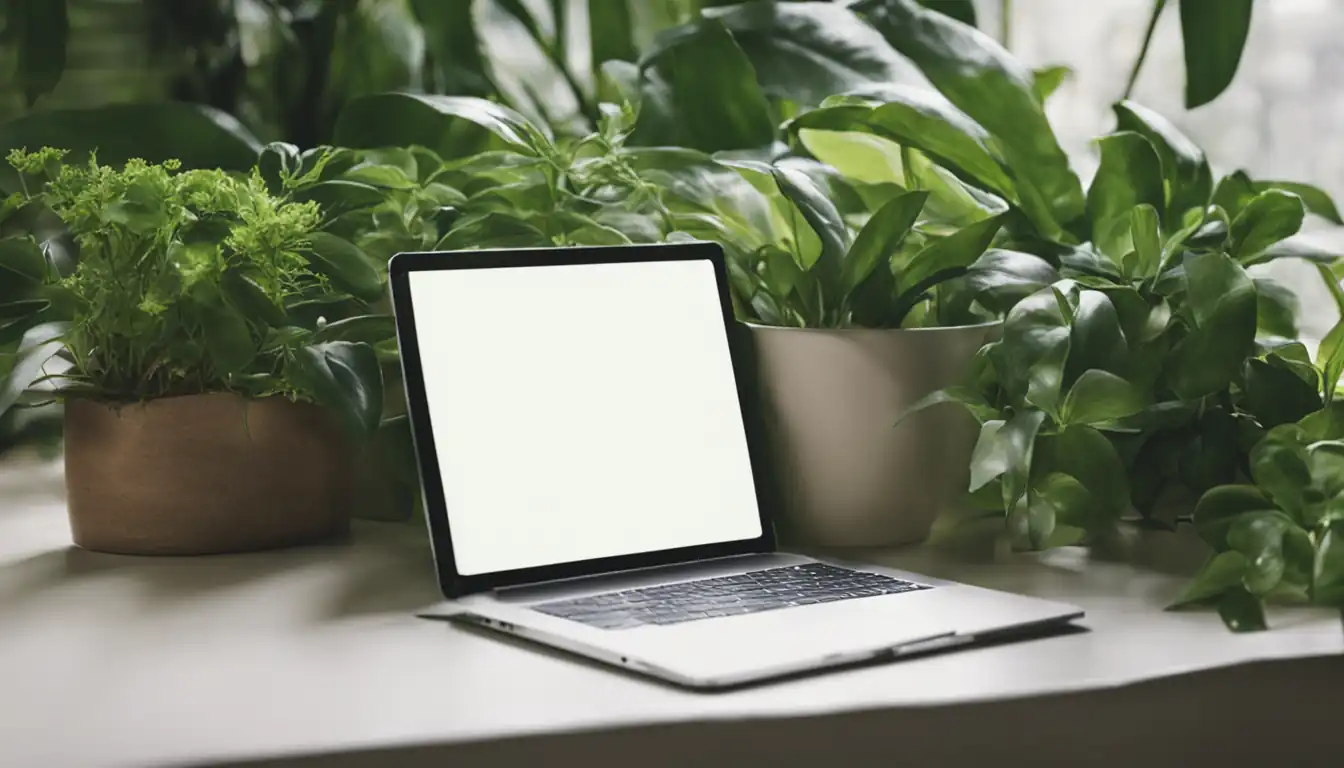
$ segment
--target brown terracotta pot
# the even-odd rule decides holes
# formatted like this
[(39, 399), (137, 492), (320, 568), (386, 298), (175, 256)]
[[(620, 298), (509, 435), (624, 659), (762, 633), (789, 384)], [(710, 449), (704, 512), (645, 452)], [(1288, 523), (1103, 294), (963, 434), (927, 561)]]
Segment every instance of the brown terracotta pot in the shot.
[(124, 554), (186, 555), (250, 551), (307, 543), (332, 537), (347, 530), (354, 492), (355, 460), (349, 442), (333, 418), (319, 407), (278, 397), (250, 400), (231, 394), (218, 393), (157, 399), (140, 404), (112, 404), (86, 399), (69, 399), (65, 413), (65, 465), (68, 505), (74, 542), (85, 549)]

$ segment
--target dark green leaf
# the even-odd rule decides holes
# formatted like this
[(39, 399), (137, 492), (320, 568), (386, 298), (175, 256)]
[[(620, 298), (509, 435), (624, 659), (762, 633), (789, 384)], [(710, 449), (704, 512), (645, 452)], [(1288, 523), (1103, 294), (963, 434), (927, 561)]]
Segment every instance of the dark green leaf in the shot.
[(1243, 579), (1244, 587), (1254, 595), (1265, 595), (1275, 588), (1283, 578), (1285, 567), (1283, 547), (1285, 533), (1293, 523), (1281, 514), (1274, 513), (1244, 514), (1234, 520), (1227, 533), (1227, 541), (1232, 550), (1240, 552), (1247, 558), (1247, 569)]
[(282, 308), (273, 302), (257, 282), (237, 269), (229, 269), (224, 274), (221, 281), (221, 287), (228, 300), (248, 319), (265, 326), (279, 328), (288, 324), (286, 316)]
[(334, 341), (304, 347), (298, 350), (290, 365), (286, 369), (286, 374), (300, 391), (333, 412), (352, 435), (362, 438), (372, 434), (379, 424), (383, 406), (383, 387), (382, 372), (375, 350), (368, 344), (343, 341)]
[(1344, 523), (1334, 522), (1318, 543), (1313, 575), (1314, 579), (1314, 600), (1320, 604), (1344, 607)]
[(1286, 338), (1297, 338), (1298, 334), (1297, 318), (1299, 307), (1297, 295), (1292, 289), (1271, 278), (1255, 278), (1254, 282), (1258, 298), (1257, 312), (1259, 333)]
[(975, 5), (971, 0), (919, 0), (921, 4), (930, 9), (943, 14), (962, 23), (973, 27), (977, 26), (977, 19)]
[(397, 167), (389, 165), (372, 165), (365, 164), (354, 167), (342, 175), (342, 180), (377, 188), (393, 190), (407, 190), (415, 188), (417, 185), (413, 175), (409, 175), (403, 170)]
[(331, 219), (351, 211), (366, 209), (380, 204), (386, 200), (386, 194), (373, 186), (348, 180), (333, 180), (322, 182), (296, 191), (293, 195), (293, 199), (298, 202), (314, 201), (319, 205), (325, 218)]
[(1003, 218), (996, 216), (965, 227), (949, 235), (936, 240), (903, 262), (898, 258), (894, 266), (896, 272), (898, 293), (910, 291), (936, 274), (950, 270), (970, 267), (984, 254), (1003, 225)]
[(1059, 145), (1036, 93), (1032, 73), (1006, 50), (984, 34), (916, 4), (911, 0), (862, 0), (852, 7), (877, 28), (894, 48), (914, 62), (944, 95), (999, 140), (1009, 165), (1019, 174), (1018, 185), (1024, 208), (1030, 209), (1034, 200), (1058, 222), (1067, 223), (1079, 218), (1084, 212), (1084, 199), (1080, 183), (1070, 168), (1068, 158)]
[(29, 296), (34, 288), (44, 282), (48, 271), (48, 264), (38, 244), (27, 236), (0, 238), (0, 301), (11, 301)]
[[(1124, 463), (1110, 440), (1094, 427), (1074, 424), (1066, 427), (1055, 435), (1044, 437), (1040, 440), (1035, 458), (1040, 471), (1064, 473), (1074, 478), (1085, 487), (1098, 506), (1093, 514), (1112, 520), (1129, 511), (1131, 503), (1129, 482)], [(1082, 524), (1071, 517), (1065, 521), (1074, 524)]]
[(1303, 223), (1305, 211), (1302, 199), (1293, 194), (1276, 190), (1268, 190), (1257, 195), (1249, 201), (1231, 223), (1232, 255), (1244, 264), (1273, 245), (1299, 232)]
[[(219, 168), (246, 172), (255, 162), (262, 145), (234, 117), (209, 107), (178, 102), (155, 104), (119, 104), (87, 109), (55, 110), (33, 112), (0, 125), (0, 157), (14, 148), (52, 146), (72, 150), (65, 162), (79, 162), (95, 150), (100, 164), (117, 166), (132, 158), (142, 158), (153, 163), (178, 158), (185, 168)], [(17, 176), (9, 164), (0, 164), (0, 190), (18, 191)]]
[(1006, 392), (1017, 401), (1030, 403), (1049, 410), (1057, 409), (1070, 343), (1070, 328), (1052, 287), (1030, 295), (1014, 306), (1005, 320), (1002, 342), (994, 348), (994, 359)]
[(29, 327), (25, 331), (11, 361), (4, 363), (8, 369), (0, 380), (0, 415), (8, 411), (26, 390), (45, 374), (44, 366), (64, 348), (63, 336), (70, 324), (62, 322), (51, 322)]
[(1213, 189), (1212, 173), (1205, 154), (1195, 143), (1161, 115), (1132, 101), (1123, 101), (1114, 105), (1119, 130), (1139, 133), (1151, 143), (1159, 156), (1169, 192), (1168, 206), (1161, 210), (1167, 223), (1178, 224), (1186, 211), (1193, 208), (1202, 210), (1208, 205)]
[(811, 270), (817, 275), (825, 294), (835, 303), (839, 297), (843, 264), (851, 244), (848, 226), (834, 205), (810, 177), (795, 169), (775, 166), (770, 170), (780, 190), (798, 209), (806, 223), (821, 241), (821, 253)]
[(43, 95), (52, 91), (60, 80), (65, 69), (69, 24), (67, 12), (67, 0), (9, 0), (6, 26), (2, 33), (17, 49), (17, 85), (21, 86), (27, 104), (30, 108)]
[(316, 232), (309, 236), (310, 244), (308, 253), (314, 270), (329, 277), (337, 285), (359, 298), (371, 301), (383, 295), (383, 278), (381, 272), (360, 249), (348, 241), (326, 232)]
[(252, 362), (256, 354), (258, 347), (247, 321), (238, 308), (232, 305), (213, 284), (198, 282), (194, 305), (210, 363), (218, 374), (227, 375), (240, 372)]
[(726, 26), (753, 66), (759, 84), (769, 96), (805, 106), (815, 106), (828, 96), (873, 83), (881, 84), (923, 82), (922, 78), (911, 64), (893, 50), (878, 32), (841, 4), (824, 2), (800, 2), (778, 3), (773, 0), (756, 0), (706, 12)]
[(1041, 500), (1053, 507), (1055, 521), (1086, 530), (1096, 525), (1100, 514), (1107, 505), (1097, 500), (1093, 495), (1076, 477), (1060, 472), (1049, 472), (1042, 479), (1035, 481), (1029, 494), (1034, 496), (1034, 500)]
[(843, 295), (847, 295), (868, 278), (875, 268), (890, 269), (890, 257), (901, 245), (923, 208), (928, 196), (928, 192), (917, 191), (901, 194), (893, 198), (876, 211), (856, 237), (842, 266), (841, 289)]
[(1227, 88), (1236, 73), (1250, 28), (1253, 0), (1180, 0), (1180, 11), (1187, 79), (1186, 84), (1185, 105), (1188, 110), (1209, 103)]
[(629, 0), (588, 0), (589, 36), (592, 52), (591, 59), (594, 73), (598, 72), (602, 64), (609, 60), (635, 61), (639, 57), (634, 40), (634, 22)]
[(938, 405), (953, 404), (963, 407), (975, 417), (982, 425), (998, 414), (998, 409), (992, 407), (973, 389), (962, 386), (953, 386), (932, 393), (922, 398), (900, 415), (893, 426), (897, 426), (914, 414)]
[(1017, 549), (1041, 550), (1055, 531), (1057, 520), (1057, 511), (1055, 506), (1045, 497), (1030, 489), (1009, 508), (1008, 525)]
[(1118, 264), (1126, 253), (1134, 249), (1131, 219), (1136, 206), (1147, 205), (1159, 210), (1165, 210), (1165, 193), (1161, 162), (1152, 144), (1143, 135), (1133, 132), (1120, 132), (1099, 139), (1101, 162), (1088, 193), (1087, 203), (1092, 223), (1092, 236), (1094, 245)]
[(466, 249), (549, 246), (554, 244), (546, 234), (526, 221), (504, 213), (493, 212), (480, 216), (461, 219), (448, 234), (435, 246), (434, 250), (462, 250)]
[(391, 315), (360, 315), (321, 325), (312, 337), (315, 342), (341, 341), (374, 344), (395, 338), (395, 325)]
[(1244, 361), (1254, 350), (1258, 303), (1254, 284), (1243, 268), (1221, 253), (1207, 252), (1189, 256), (1185, 265), (1188, 300), (1196, 325), (1174, 351), (1169, 376), (1171, 387), (1184, 399), (1195, 399), (1218, 391), (1240, 372)]
[(1172, 604), (1172, 608), (1203, 602), (1222, 595), (1233, 589), (1239, 588), (1247, 567), (1247, 561), (1242, 553), (1234, 551), (1224, 551), (1209, 559)]
[(1235, 587), (1225, 592), (1218, 601), (1218, 612), (1228, 629), (1234, 632), (1246, 632), (1265, 631), (1267, 627), (1262, 600), (1242, 587)]
[(1031, 254), (999, 249), (992, 249), (985, 252), (969, 269), (965, 277), (966, 282), (978, 302), (995, 313), (1005, 313), (1021, 300), (1058, 280), (1059, 272), (1042, 258)]
[(766, 96), (757, 81), (754, 66), (722, 22), (716, 19), (702, 19), (664, 34), (653, 52), (649, 53), (640, 65), (645, 69), (653, 68), (667, 84), (680, 145), (709, 152), (736, 149), (753, 149), (770, 145), (775, 139), (775, 125)]
[(488, 63), (482, 53), (482, 45), (474, 22), (472, 2), (445, 2), (441, 0), (411, 0), (411, 6), (425, 33), (425, 39), (435, 83), (439, 92), (484, 97), (491, 95), (496, 90), (490, 79)]
[(544, 131), (510, 108), (480, 98), (399, 93), (389, 93), (361, 97), (351, 102), (342, 110), (335, 127), (335, 141), (344, 146), (362, 148), (423, 146), (437, 153), (446, 160), (467, 156), (491, 146), (490, 136), (515, 152), (530, 156), (544, 156), (554, 151)]
[(1252, 359), (1247, 362), (1243, 392), (1242, 408), (1254, 417), (1264, 428), (1270, 428), (1283, 424), (1293, 424), (1322, 407), (1322, 401), (1314, 379), (1310, 384), (1289, 369), (1260, 360)]
[(301, 169), (300, 151), (295, 145), (283, 142), (272, 142), (264, 147), (257, 160), (257, 166), (263, 180), (272, 194), (283, 194), (285, 179), (296, 175)]
[(1275, 513), (1277, 508), (1257, 487), (1243, 485), (1226, 485), (1213, 488), (1202, 495), (1194, 510), (1194, 524), (1201, 538), (1217, 551), (1224, 551), (1230, 546), (1227, 539), (1229, 530), (1237, 519), (1248, 513)]
[(1256, 196), (1257, 192), (1254, 187), (1254, 183), (1244, 170), (1237, 170), (1219, 180), (1214, 192), (1213, 203), (1224, 210), (1231, 217), (1235, 217), (1252, 198)]
[(1297, 259), (1323, 266), (1344, 264), (1344, 256), (1340, 249), (1328, 247), (1318, 243), (1307, 234), (1298, 234), (1276, 242), (1258, 253), (1242, 260), (1243, 265), (1248, 267), (1283, 259)]
[(1068, 388), (1088, 370), (1094, 369), (1107, 371), (1121, 375), (1127, 373), (1129, 348), (1117, 309), (1107, 293), (1086, 288), (1079, 293), (1071, 325), (1070, 355), (1064, 373), (1063, 387)]

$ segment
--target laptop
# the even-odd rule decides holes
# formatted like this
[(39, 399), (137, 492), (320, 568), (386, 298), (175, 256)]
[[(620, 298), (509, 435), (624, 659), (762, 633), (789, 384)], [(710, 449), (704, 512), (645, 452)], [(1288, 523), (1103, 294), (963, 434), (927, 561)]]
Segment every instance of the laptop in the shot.
[(821, 669), (917, 654), (1064, 624), (1083, 614), (1074, 606), (968, 586), (883, 567), (847, 564), (776, 550), (765, 450), (752, 412), (749, 368), (735, 325), (723, 251), (712, 242), (654, 245), (397, 254), (390, 262), (390, 278), (408, 405), (437, 573), (444, 600), (419, 615), (468, 623), (695, 689), (725, 688)]

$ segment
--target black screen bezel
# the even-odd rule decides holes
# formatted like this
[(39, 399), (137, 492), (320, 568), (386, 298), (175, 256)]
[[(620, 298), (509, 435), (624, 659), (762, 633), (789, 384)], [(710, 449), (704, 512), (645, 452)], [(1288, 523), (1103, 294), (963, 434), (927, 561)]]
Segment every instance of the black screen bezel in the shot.
[[(724, 254), (718, 244), (701, 242), (650, 245), (484, 250), (450, 252), (410, 252), (397, 254), (389, 261), (389, 279), (409, 416), (421, 478), (421, 489), (441, 590), (449, 599), (497, 588), (738, 555), (775, 551), (776, 542), (769, 512), (764, 448), (748, 408), (753, 399), (743, 372), (748, 354), (734, 330), (735, 324)], [(409, 276), (412, 272), (463, 269), (483, 269), (701, 260), (710, 261), (715, 273), (756, 494), (762, 534), (756, 538), (473, 575), (458, 574), (426, 394)]]

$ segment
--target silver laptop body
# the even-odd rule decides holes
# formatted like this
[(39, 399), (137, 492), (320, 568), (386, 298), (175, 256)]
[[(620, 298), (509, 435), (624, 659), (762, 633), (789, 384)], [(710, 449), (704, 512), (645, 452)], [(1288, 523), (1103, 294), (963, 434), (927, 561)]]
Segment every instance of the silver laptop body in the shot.
[(810, 558), (776, 551), (767, 470), (736, 339), (724, 256), (714, 243), (398, 254), (389, 267), (408, 404), (436, 567), (445, 600), (420, 614), (477, 625), (692, 688), (721, 688), (873, 660), (897, 658), (1061, 626), (1083, 614), (1073, 606), (964, 585), (886, 568)]

